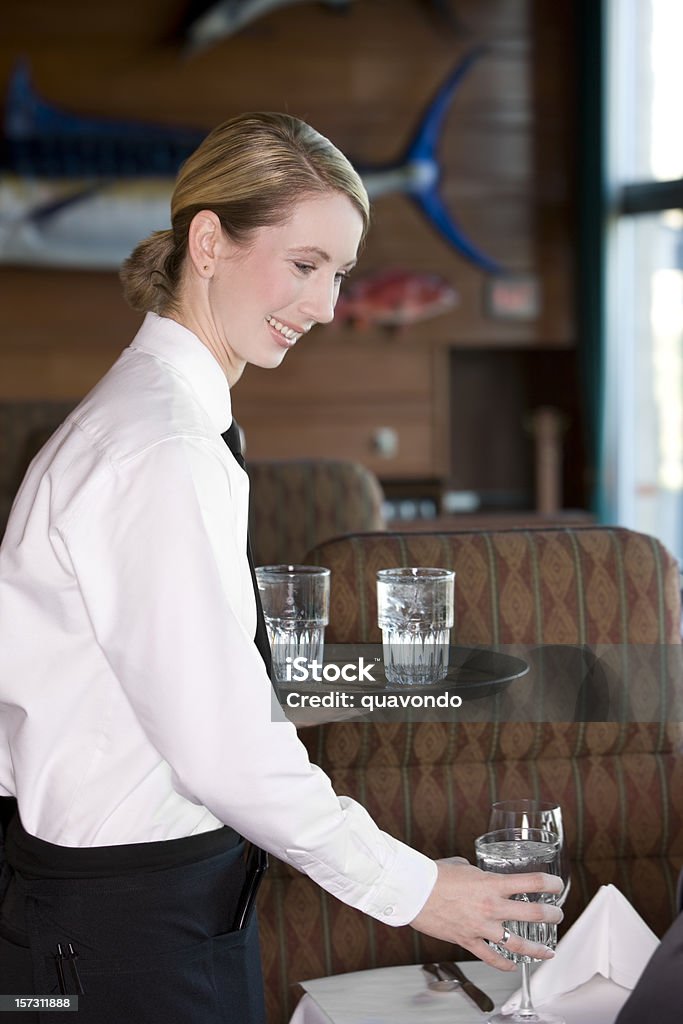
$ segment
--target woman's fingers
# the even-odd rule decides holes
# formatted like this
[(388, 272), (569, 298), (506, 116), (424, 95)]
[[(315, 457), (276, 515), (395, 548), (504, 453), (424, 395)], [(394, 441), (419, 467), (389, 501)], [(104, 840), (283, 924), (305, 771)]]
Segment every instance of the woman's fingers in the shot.
[(499, 880), (499, 888), (505, 896), (537, 892), (553, 894), (558, 894), (562, 891), (564, 883), (559, 876), (542, 872), (531, 872), (527, 874), (496, 874), (492, 875)]
[(512, 971), (516, 969), (516, 964), (512, 961), (507, 959), (498, 953), (482, 939), (477, 939), (469, 947), (470, 951), (480, 959), (491, 966), (504, 971)]
[(509, 928), (510, 936), (504, 944), (500, 943), (503, 936), (503, 931), (502, 927), (498, 935), (490, 938), (490, 941), (503, 945), (509, 952), (522, 956), (527, 956), (537, 960), (551, 959), (554, 955), (553, 951), (542, 943), (525, 939)]
[(564, 916), (562, 910), (554, 904), (536, 900), (513, 899), (502, 900), (496, 905), (492, 916), (499, 917), (504, 920), (517, 920), (534, 923), (560, 924)]
[(539, 960), (549, 959), (554, 955), (547, 946), (523, 938), (512, 931), (512, 922), (519, 921), (524, 924), (553, 925), (562, 920), (562, 911), (552, 903), (545, 902), (539, 893), (555, 893), (561, 890), (561, 879), (541, 872), (507, 875), (485, 872), (469, 864), (439, 861), (437, 883), (425, 905), (412, 923), (420, 931), (461, 945), (489, 964), (502, 970), (512, 970), (512, 963), (492, 948), (488, 943), (500, 943), (509, 927), (511, 935), (505, 945), (509, 952)]
[[(510, 939), (505, 943), (505, 948), (510, 952), (520, 956), (527, 956), (535, 960), (542, 960), (551, 959), (554, 953), (542, 944), (525, 940), (511, 931)], [(468, 947), (472, 953), (491, 966), (504, 971), (511, 971), (515, 969), (517, 963), (506, 958), (491, 946), (483, 939), (476, 939)], [(503, 935), (502, 928), (500, 934), (490, 940), (499, 942)]]

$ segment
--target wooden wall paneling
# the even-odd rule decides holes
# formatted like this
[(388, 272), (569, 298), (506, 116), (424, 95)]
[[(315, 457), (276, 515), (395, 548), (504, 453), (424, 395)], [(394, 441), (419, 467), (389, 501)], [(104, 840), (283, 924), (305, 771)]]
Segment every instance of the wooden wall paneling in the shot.
[[(309, 458), (335, 454), (358, 459), (383, 478), (443, 477), (448, 471), (449, 459), (447, 417), (447, 351), (412, 345), (401, 340), (400, 332), (368, 347), (362, 340), (328, 347), (319, 328), (305, 341), (305, 347), (290, 354), (284, 365), (273, 372), (249, 367), (233, 391), (234, 412), (245, 432), (250, 457), (284, 457), (295, 454)], [(382, 452), (379, 434), (389, 430), (396, 439), (396, 452)]]
[(49, 268), (0, 267), (0, 306), (2, 313), (0, 335), (2, 347), (15, 347), (20, 351), (36, 346), (52, 347), (59, 352), (74, 346), (124, 348), (144, 318), (123, 301), (117, 273), (80, 270), (56, 270)]
[(480, 494), (484, 507), (496, 507), (507, 497), (509, 508), (532, 508), (534, 496), (534, 442), (530, 426), (531, 415), (542, 405), (558, 409), (563, 419), (562, 446), (562, 488), (565, 508), (574, 509), (583, 507), (585, 496), (583, 429), (576, 350), (568, 349), (562, 351), (519, 349), (492, 352), (477, 348), (451, 350), (451, 392), (452, 444), (451, 485), (456, 490), (474, 491)]
[(474, 348), (452, 351), (451, 397), (453, 466), (451, 482), (455, 490), (474, 491), (479, 495), (484, 507), (531, 508), (533, 496), (532, 465), (529, 441), (524, 431), (525, 389), (523, 366), (517, 351), (491, 353)]
[[(247, 437), (247, 450), (250, 458), (288, 458), (294, 454), (306, 458), (344, 457), (361, 462), (381, 478), (419, 479), (436, 475), (430, 403), (405, 400), (400, 402), (368, 402), (351, 411), (347, 403), (328, 402), (316, 406), (298, 402), (295, 415), (286, 403), (276, 403), (250, 408), (238, 417)], [(379, 446), (380, 434), (389, 430), (395, 439), (396, 454), (383, 454)]]
[(401, 341), (400, 331), (390, 336), (385, 335), (379, 342), (369, 345), (361, 338), (336, 344), (328, 343), (328, 328), (317, 326), (301, 340), (281, 365), (275, 370), (247, 367), (242, 378), (234, 388), (235, 405), (244, 408), (251, 404), (289, 399), (298, 395), (308, 403), (326, 403), (331, 397), (355, 405), (365, 402), (366, 398), (390, 400), (415, 399), (429, 401), (433, 388), (431, 349)]
[[(346, 16), (335, 17), (314, 2), (281, 10), (259, 20), (247, 30), (190, 59), (181, 59), (178, 50), (150, 39), (150, 11), (138, 19), (136, 5), (124, 0), (129, 29), (124, 33), (124, 14), (117, 19), (118, 30), (94, 34), (92, 48), (84, 45), (84, 31), (49, 44), (39, 31), (30, 39), (38, 87), (48, 98), (88, 113), (192, 123), (206, 127), (245, 108), (283, 107), (308, 118), (364, 163), (397, 158), (430, 97), (460, 56), (476, 43), (484, 41), (489, 49), (464, 80), (449, 111), (441, 146), (445, 197), (472, 238), (509, 268), (529, 268), (533, 251), (528, 197), (533, 194), (532, 169), (533, 132), (526, 3), (459, 4), (463, 24), (477, 26), (462, 38), (437, 30), (416, 0), (360, 0)], [(469, 289), (481, 289), (481, 273), (450, 249), (403, 196), (376, 202), (376, 228), (371, 235), (361, 269), (370, 270), (391, 261), (431, 268), (456, 280), (469, 279)], [(444, 343), (457, 343), (459, 336), (497, 342), (498, 335), (535, 343), (533, 325), (526, 326), (523, 340), (518, 325), (491, 324), (476, 305), (465, 305), (444, 319), (438, 332)], [(152, 7), (159, 26), (159, 40), (177, 17), (177, 5), (156, 0)], [(32, 26), (44, 24), (40, 0), (27, 0), (26, 7), (37, 11)], [(414, 327), (414, 337), (431, 340), (430, 324)], [(2, 64), (8, 72), (8, 46)]]
[(544, 267), (543, 283), (544, 298), (537, 325), (540, 336), (556, 336), (560, 332), (575, 343), (575, 291), (576, 227), (577, 218), (575, 141), (578, 137), (577, 120), (579, 115), (577, 107), (578, 85), (576, 63), (567, 59), (568, 42), (579, 40), (577, 5), (571, 0), (556, 0), (551, 17), (543, 0), (533, 0), (530, 7), (533, 60), (530, 65), (533, 98), (535, 190), (534, 213), (535, 265)]
[(143, 317), (123, 303), (118, 277), (115, 273), (1, 267), (0, 272), (0, 308), (3, 312), (0, 330), (0, 400), (42, 399), (46, 400), (81, 399), (112, 364), (137, 331)]
[[(185, 8), (181, 0), (120, 0), (114, 9), (75, 0), (56, 9), (50, 0), (25, 0), (8, 11), (0, 44), (0, 75), (5, 82), (18, 55), (29, 58), (39, 92), (49, 101), (84, 113), (186, 124), (206, 128), (244, 109), (285, 109), (307, 118), (360, 162), (395, 161), (407, 143), (431, 95), (465, 52), (482, 42), (487, 49), (463, 81), (448, 112), (440, 147), (443, 197), (473, 240), (509, 269), (538, 274), (544, 301), (540, 316), (530, 323), (494, 320), (482, 306), (484, 275), (445, 243), (406, 196), (389, 196), (375, 202), (373, 226), (357, 274), (393, 266), (443, 274), (459, 289), (460, 303), (451, 313), (407, 328), (403, 341), (429, 352), (436, 364), (454, 345), (481, 346), (494, 350), (541, 346), (560, 350), (574, 345), (571, 240), (572, 178), (568, 164), (573, 71), (571, 2), (562, 0), (550, 5), (534, 0), (457, 0), (457, 15), (465, 30), (457, 35), (445, 30), (417, 0), (357, 0), (346, 15), (334, 16), (319, 3), (299, 4), (269, 13), (238, 34), (189, 59), (169, 39)], [(14, 269), (0, 267), (0, 297), (5, 315), (0, 336), (1, 395), (60, 397), (84, 389), (132, 337), (140, 318), (124, 306), (115, 274)], [(325, 328), (324, 357), (312, 358), (310, 373), (342, 379), (337, 367), (352, 357), (359, 339), (348, 327)], [(447, 417), (435, 374), (427, 414), (432, 447), (423, 472), (442, 466), (451, 439), (442, 433)], [(290, 356), (276, 375), (291, 411), (304, 399), (309, 377), (301, 363), (299, 381), (288, 378)], [(384, 353), (385, 339), (379, 330), (367, 330), (361, 344)], [(358, 404), (370, 409), (377, 398), (356, 378)], [(395, 370), (389, 363), (385, 378), (392, 382)]]
[(450, 364), (449, 351), (444, 347), (433, 346), (431, 351), (432, 355), (432, 370), (433, 376), (432, 399), (433, 465), (434, 469), (433, 476), (444, 482), (450, 476), (451, 464), (451, 431), (450, 408)]
[(35, 400), (56, 401), (73, 399), (74, 403), (85, 395), (114, 362), (120, 351), (104, 348), (98, 350), (79, 346), (70, 347), (62, 351), (47, 346), (33, 348), (26, 352), (19, 352), (15, 349), (0, 348), (0, 401)]

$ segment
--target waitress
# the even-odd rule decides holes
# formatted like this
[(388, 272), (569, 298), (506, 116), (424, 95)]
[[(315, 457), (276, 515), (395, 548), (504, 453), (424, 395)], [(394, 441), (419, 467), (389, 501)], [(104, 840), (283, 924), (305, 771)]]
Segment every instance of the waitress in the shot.
[[(517, 902), (512, 914), (508, 896), (554, 886), (547, 876), (487, 875), (466, 864), (437, 863), (381, 831), (358, 802), (334, 794), (329, 779), (308, 758), (292, 724), (273, 712), (263, 625), (247, 552), (248, 478), (241, 465), (230, 395), (247, 364), (274, 369), (315, 324), (331, 321), (342, 280), (351, 271), (368, 225), (369, 203), (362, 182), (343, 154), (306, 124), (281, 114), (248, 114), (226, 122), (211, 133), (180, 170), (172, 200), (170, 230), (155, 233), (137, 247), (121, 271), (125, 298), (146, 317), (131, 345), (33, 460), (16, 499), (0, 553), (0, 796), (17, 798), (18, 812), (7, 829), (0, 889), (0, 994), (79, 994), (79, 1024), (227, 1024), (263, 1024), (264, 1011), (253, 897), (265, 850), (297, 868), (345, 902), (391, 925), (408, 925), (460, 944), (505, 970), (513, 967), (485, 944), (505, 937), (504, 919), (538, 917), (538, 905)], [(546, 957), (551, 952), (512, 935), (509, 949)], [(545, 906), (543, 919), (556, 922), (562, 912)], [(58, 1024), (60, 1012), (32, 1017)], [(245, 861), (244, 836), (257, 851)]]

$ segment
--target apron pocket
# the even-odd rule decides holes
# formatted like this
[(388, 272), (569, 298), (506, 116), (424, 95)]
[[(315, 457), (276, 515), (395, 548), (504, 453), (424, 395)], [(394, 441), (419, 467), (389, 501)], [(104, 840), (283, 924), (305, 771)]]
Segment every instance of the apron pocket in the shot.
[(231, 1008), (235, 1022), (247, 1022), (251, 1024), (265, 1024), (266, 1019), (257, 920), (255, 914), (246, 928), (217, 937), (212, 940), (213, 954), (214, 987), (219, 1004)]
[[(209, 1024), (265, 1024), (257, 929), (252, 921), (248, 928), (208, 939), (190, 947), (143, 957), (113, 957), (106, 959), (89, 959), (85, 953), (77, 957), (78, 973), (85, 992), (79, 996), (78, 1024), (119, 1024), (144, 1019), (145, 1024), (168, 1024), (173, 1020)], [(55, 958), (46, 956), (43, 961), (46, 973), (53, 978), (52, 994), (59, 992)], [(45, 1024), (73, 1024), (73, 1017), (64, 1013), (52, 1012), (45, 1016)], [(64, 968), (69, 992), (75, 993), (76, 989), (66, 964)], [(144, 1018), (139, 1018), (143, 1007)]]

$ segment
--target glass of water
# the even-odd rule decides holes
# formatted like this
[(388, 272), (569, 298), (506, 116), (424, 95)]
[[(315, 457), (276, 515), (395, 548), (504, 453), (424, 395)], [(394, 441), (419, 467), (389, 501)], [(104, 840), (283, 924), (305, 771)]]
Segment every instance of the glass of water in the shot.
[(404, 567), (380, 570), (377, 575), (378, 624), (382, 631), (385, 675), (389, 683), (405, 685), (424, 685), (437, 682), (446, 676), (448, 669), (450, 630), (454, 621), (454, 571), (440, 568)]
[(324, 567), (301, 565), (273, 565), (257, 567), (255, 571), (272, 654), (274, 680), (285, 683), (293, 678), (301, 678), (299, 669), (309, 670), (313, 662), (323, 664), (324, 634), (329, 617), (330, 570)]
[[(485, 834), (475, 840), (477, 863), (480, 869), (504, 874), (540, 872), (560, 875), (560, 841), (557, 834), (541, 829), (515, 827), (499, 829)], [(489, 1024), (565, 1024), (564, 1019), (554, 1014), (537, 1010), (533, 1007), (530, 991), (530, 973), (531, 957), (511, 952), (505, 945), (489, 942), (490, 946), (506, 958), (522, 965), (522, 996), (519, 1008), (511, 1014), (498, 1013), (489, 1018)], [(557, 942), (557, 925), (546, 922), (517, 921), (512, 919), (504, 922), (504, 927), (530, 941), (537, 942), (554, 949)], [(552, 893), (524, 893), (511, 897), (511, 901), (539, 902), (556, 904), (557, 895)]]

